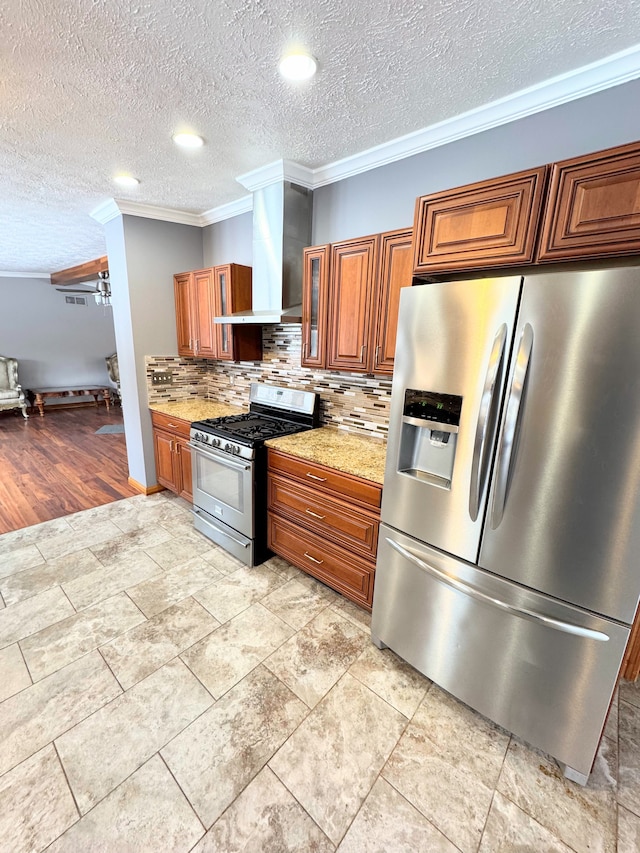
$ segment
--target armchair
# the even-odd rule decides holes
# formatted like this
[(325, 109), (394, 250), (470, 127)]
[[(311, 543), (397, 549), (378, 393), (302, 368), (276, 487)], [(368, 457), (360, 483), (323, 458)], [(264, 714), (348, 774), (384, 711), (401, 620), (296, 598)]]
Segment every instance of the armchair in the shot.
[(15, 408), (22, 408), (23, 418), (28, 419), (26, 399), (21, 387), (18, 383), (18, 361), (14, 358), (0, 356), (0, 410), (5, 410)]
[(120, 381), (117, 352), (105, 358), (110, 384), (115, 390), (120, 401), (121, 401)]

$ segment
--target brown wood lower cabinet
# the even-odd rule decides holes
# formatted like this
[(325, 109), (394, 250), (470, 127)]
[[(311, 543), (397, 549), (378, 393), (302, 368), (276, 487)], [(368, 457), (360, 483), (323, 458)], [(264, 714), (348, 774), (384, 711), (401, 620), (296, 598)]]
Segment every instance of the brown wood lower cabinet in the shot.
[(161, 413), (152, 411), (154, 450), (157, 480), (164, 487), (178, 494), (190, 502), (192, 501), (192, 480), (191, 451), (188, 444), (189, 440), (190, 422), (179, 418), (173, 418)]
[(336, 470), (270, 449), (268, 476), (268, 544), (273, 551), (367, 609), (372, 607), (380, 507), (382, 487), (378, 484), (345, 474)]

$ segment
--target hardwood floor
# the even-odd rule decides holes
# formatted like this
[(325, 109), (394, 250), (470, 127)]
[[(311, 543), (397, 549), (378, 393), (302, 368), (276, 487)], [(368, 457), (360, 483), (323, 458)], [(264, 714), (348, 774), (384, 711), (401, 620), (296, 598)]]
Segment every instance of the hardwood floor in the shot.
[(102, 505), (137, 493), (127, 484), (128, 468), (124, 434), (96, 434), (96, 430), (105, 424), (122, 424), (122, 410), (114, 407), (107, 413), (104, 407), (90, 407), (48, 410), (44, 418), (34, 414), (26, 422), (18, 409), (0, 413), (0, 534), (78, 511)]

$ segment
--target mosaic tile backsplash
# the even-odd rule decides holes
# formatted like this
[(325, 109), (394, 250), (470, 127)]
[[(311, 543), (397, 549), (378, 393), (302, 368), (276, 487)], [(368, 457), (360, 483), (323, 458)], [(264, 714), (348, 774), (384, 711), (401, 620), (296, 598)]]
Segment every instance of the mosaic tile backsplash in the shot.
[[(149, 403), (181, 401), (195, 397), (204, 397), (248, 408), (249, 383), (261, 382), (319, 393), (321, 401), (321, 424), (363, 435), (386, 439), (391, 395), (391, 379), (348, 373), (340, 373), (300, 367), (301, 327), (297, 323), (263, 327), (263, 360), (259, 362), (247, 362), (233, 363), (175, 356), (149, 356), (145, 357)], [(151, 387), (151, 377), (154, 370), (171, 371), (174, 384), (164, 387)]]

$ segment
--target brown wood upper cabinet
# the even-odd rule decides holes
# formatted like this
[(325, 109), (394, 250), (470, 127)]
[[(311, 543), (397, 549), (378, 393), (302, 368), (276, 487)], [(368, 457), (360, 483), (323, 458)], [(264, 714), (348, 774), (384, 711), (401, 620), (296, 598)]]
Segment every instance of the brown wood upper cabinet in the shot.
[(518, 265), (533, 262), (538, 224), (542, 207), (548, 166), (537, 168), (421, 197), (416, 200), (415, 217), (415, 243), (413, 269), (415, 275), (490, 267)]
[(640, 143), (631, 144), (560, 162), (553, 165), (538, 260), (543, 262), (633, 254), (640, 252)]
[(368, 373), (393, 373), (399, 295), (402, 287), (411, 285), (412, 229), (404, 229), (307, 249), (304, 254), (302, 365)]
[(262, 356), (262, 331), (260, 326), (213, 324), (214, 317), (251, 309), (252, 305), (251, 284), (251, 267), (235, 264), (229, 264), (211, 268), (174, 275), (178, 351), (179, 355), (230, 360), (260, 360)]

